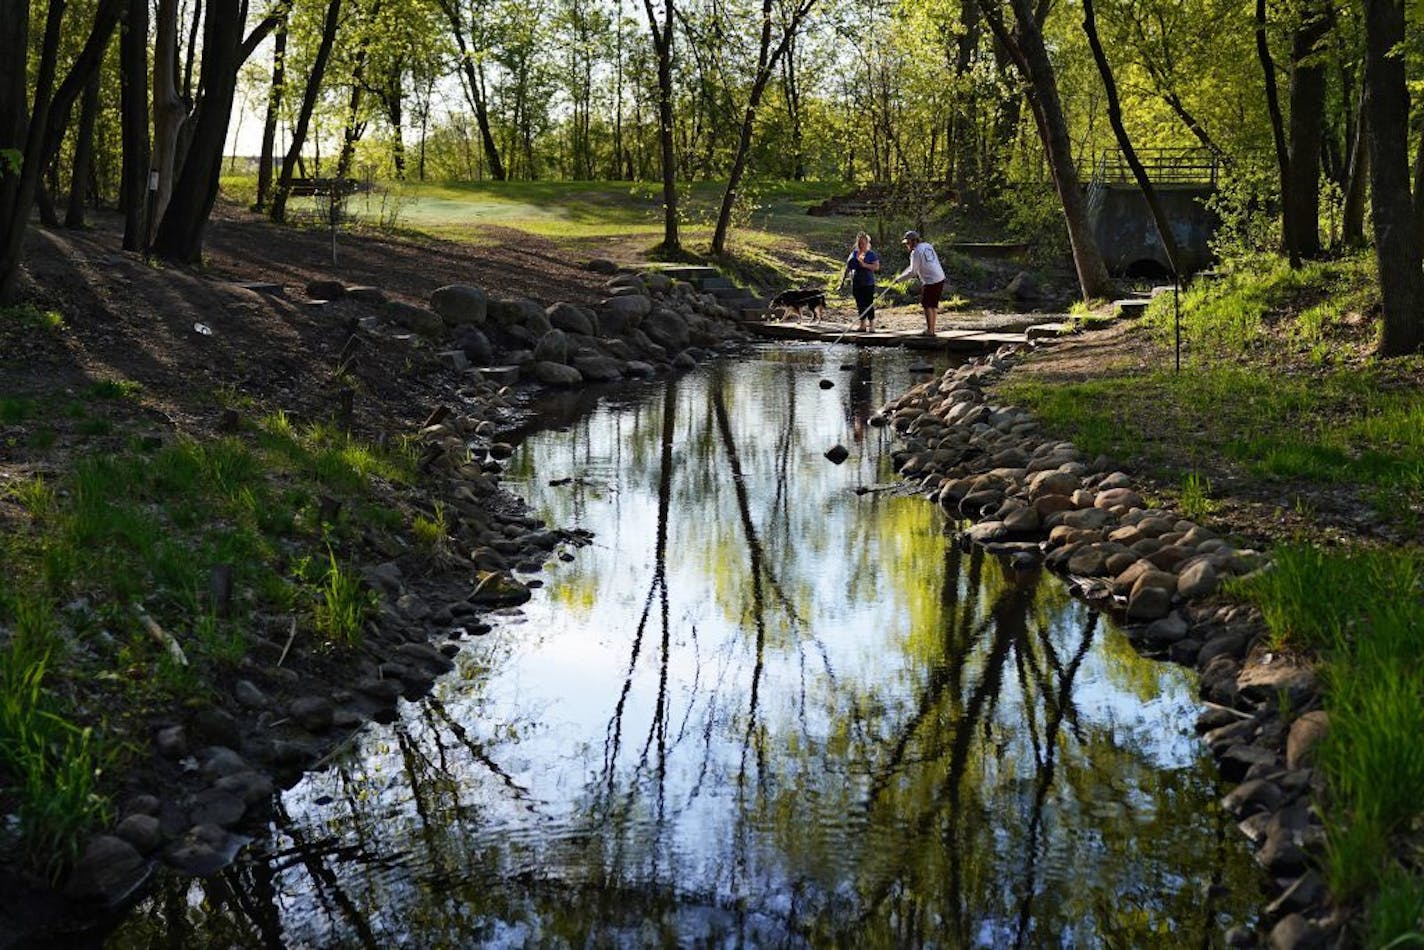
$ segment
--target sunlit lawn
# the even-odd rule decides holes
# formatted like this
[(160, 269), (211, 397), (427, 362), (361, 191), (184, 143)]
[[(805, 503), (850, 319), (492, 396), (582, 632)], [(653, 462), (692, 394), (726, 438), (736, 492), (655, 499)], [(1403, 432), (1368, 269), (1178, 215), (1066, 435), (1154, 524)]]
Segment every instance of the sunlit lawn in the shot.
[[(613, 257), (640, 258), (662, 240), (663, 214), (660, 182), (484, 182), (385, 183), (351, 200), (346, 213), (363, 225), (413, 232), (448, 240), (485, 242), (507, 239), (506, 229), (541, 237), (585, 254), (602, 245)], [(845, 216), (826, 218), (807, 214), (808, 209), (826, 198), (850, 190), (851, 186), (836, 182), (754, 182), (746, 185), (742, 210), (736, 218), (730, 244), (734, 253), (776, 257), (790, 271), (828, 273), (837, 267), (842, 249), (849, 246), (856, 230), (897, 235), (900, 222)], [(683, 245), (696, 254), (708, 251), (724, 184), (710, 181), (681, 184), (678, 197)], [(237, 202), (250, 203), (255, 181), (249, 176), (224, 178), (223, 192)], [(289, 203), (294, 218), (315, 219), (319, 213), (316, 199), (300, 198)]]

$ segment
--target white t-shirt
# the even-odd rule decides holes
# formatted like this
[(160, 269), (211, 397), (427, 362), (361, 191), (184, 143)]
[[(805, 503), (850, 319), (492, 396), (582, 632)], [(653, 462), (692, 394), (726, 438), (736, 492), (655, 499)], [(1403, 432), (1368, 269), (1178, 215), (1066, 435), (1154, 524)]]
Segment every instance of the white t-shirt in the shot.
[(913, 274), (923, 284), (933, 284), (945, 280), (946, 276), (933, 246), (929, 242), (919, 241), (911, 251), (909, 265), (895, 280), (901, 280)]

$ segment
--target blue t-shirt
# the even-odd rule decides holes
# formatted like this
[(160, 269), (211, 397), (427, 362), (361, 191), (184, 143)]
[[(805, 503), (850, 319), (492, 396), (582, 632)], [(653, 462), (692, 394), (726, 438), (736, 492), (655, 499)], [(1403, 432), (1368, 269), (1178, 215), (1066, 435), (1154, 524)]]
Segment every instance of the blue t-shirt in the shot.
[(852, 286), (874, 287), (876, 283), (875, 272), (864, 265), (878, 263), (881, 258), (872, 250), (866, 250), (864, 264), (858, 259), (854, 251), (849, 255), (846, 266), (846, 270), (852, 273)]

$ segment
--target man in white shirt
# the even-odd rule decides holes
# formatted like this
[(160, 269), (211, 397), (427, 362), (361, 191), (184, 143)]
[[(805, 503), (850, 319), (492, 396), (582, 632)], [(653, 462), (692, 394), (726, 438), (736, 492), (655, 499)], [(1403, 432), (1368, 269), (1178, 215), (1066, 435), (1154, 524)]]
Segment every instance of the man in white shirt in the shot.
[(898, 281), (913, 275), (922, 283), (920, 301), (925, 314), (927, 335), (935, 335), (938, 306), (946, 281), (946, 275), (931, 244), (922, 240), (918, 232), (911, 230), (904, 234), (902, 242), (910, 252), (909, 266), (894, 279)]

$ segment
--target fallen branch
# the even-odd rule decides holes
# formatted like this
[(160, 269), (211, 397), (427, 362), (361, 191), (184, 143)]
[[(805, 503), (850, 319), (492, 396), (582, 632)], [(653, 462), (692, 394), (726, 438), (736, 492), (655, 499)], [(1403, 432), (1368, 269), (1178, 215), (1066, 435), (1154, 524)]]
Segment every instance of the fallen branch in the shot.
[(297, 617), (293, 615), (291, 622), (289, 635), (276, 664), (277, 667), (281, 667), (294, 641), (297, 631)]
[(187, 666), (188, 662), (185, 654), (181, 646), (175, 638), (164, 630), (139, 603), (133, 603), (133, 609), (141, 624), (150, 637), (166, 649), (172, 659), (181, 666)]

